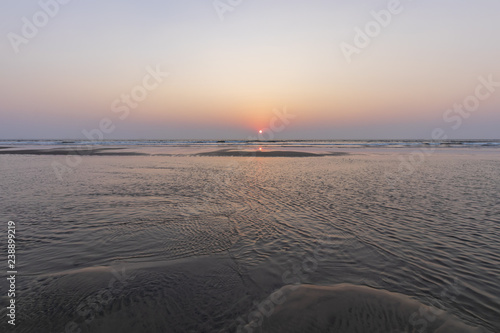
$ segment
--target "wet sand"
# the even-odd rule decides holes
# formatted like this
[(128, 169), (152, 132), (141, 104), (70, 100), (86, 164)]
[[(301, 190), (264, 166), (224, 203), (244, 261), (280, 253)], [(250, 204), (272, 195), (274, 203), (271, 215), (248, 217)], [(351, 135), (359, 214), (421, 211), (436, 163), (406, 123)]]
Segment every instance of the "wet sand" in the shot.
[[(131, 332), (214, 332), (225, 329), (223, 325), (214, 330), (214, 322), (223, 320), (229, 327), (236, 322), (230, 314), (223, 311), (233, 310), (244, 311), (245, 307), (251, 307), (251, 299), (259, 299), (258, 290), (247, 290), (252, 281), (247, 277), (239, 275), (237, 263), (226, 256), (221, 255), (147, 263), (140, 263), (111, 266), (98, 266), (41, 275), (22, 292), (25, 297), (18, 319), (21, 324), (16, 331), (21, 333), (44, 332), (81, 332), (98, 333)], [(0, 323), (0, 332), (3, 327), (4, 323)]]
[[(97, 147), (89, 148), (77, 147), (71, 148), (67, 147), (63, 148), (38, 149), (34, 148), (14, 149), (8, 149), (12, 147), (0, 147), (0, 153), (6, 155), (10, 154), (17, 155), (66, 155), (95, 156), (173, 156), (173, 154), (161, 152), (150, 153), (134, 151), (128, 147)], [(335, 156), (343, 156), (350, 154), (346, 152), (330, 152), (328, 153), (296, 151), (288, 151), (266, 150), (267, 151), (253, 150), (220, 149), (220, 150), (201, 152), (193, 154), (186, 154), (192, 156), (234, 157), (312, 157)], [(170, 151), (171, 147), (164, 147), (163, 151)], [(175, 154), (176, 155), (184, 155), (182, 154)]]
[[(277, 306), (271, 315), (263, 320), (262, 328), (255, 331), (265, 333), (282, 332), (413, 332), (456, 333), (481, 332), (481, 330), (465, 325), (456, 318), (436, 308), (427, 306), (405, 295), (358, 285), (346, 284), (341, 284), (333, 286), (325, 286), (305, 285), (295, 286), (291, 285), (283, 287), (275, 293), (280, 298), (275, 298), (281, 305)], [(258, 324), (258, 319), (246, 327)]]
[[(343, 149), (281, 147), (274, 150), (323, 154), (324, 158), (267, 158), (194, 156), (232, 147), (109, 146), (95, 146), (102, 154), (138, 152), (147, 156), (92, 157), (64, 172), (62, 182), (52, 165), (53, 160), (63, 163), (66, 156), (1, 155), (4, 220), (19, 223), (19, 245), (22, 249), (17, 285), (19, 296), (16, 332), (159, 332), (250, 332), (242, 327), (252, 324), (252, 332), (353, 332), (448, 332), (474, 332), (474, 327), (482, 327), (492, 333), (499, 332), (498, 285), (498, 215), (500, 156), (483, 150), (472, 155), (456, 148), (456, 153), (435, 153), (411, 175), (399, 174), (397, 186), (386, 179), (388, 173), (399, 171), (401, 160), (399, 154), (364, 154), (352, 149), (349, 156), (328, 158), (326, 154)], [(50, 150), (57, 148), (65, 153), (78, 147), (18, 145), (7, 150)], [(270, 296), (280, 290), (288, 297), (268, 311)], [(0, 294), (0, 316), (6, 317), (7, 292)], [(443, 313), (419, 312), (428, 306), (439, 308)], [(7, 322), (1, 321), (0, 332), (9, 330)], [(292, 283), (300, 283), (303, 287), (291, 291)], [(170, 157), (156, 157), (168, 152)], [(254, 327), (253, 320), (263, 321)], [(352, 287), (339, 287), (346, 282)]]
[[(0, 154), (29, 155), (74, 155), (87, 156), (91, 155), (112, 156), (139, 156), (150, 155), (148, 154), (130, 151), (119, 151), (126, 148), (58, 148), (54, 148), (52, 149), (23, 149), (1, 150)], [(0, 149), (6, 149), (11, 147), (1, 147)]]
[(223, 149), (214, 151), (199, 153), (195, 155), (200, 156), (216, 156), (221, 157), (225, 156), (246, 157), (311, 157), (334, 156), (344, 156), (349, 154), (344, 152), (320, 153), (316, 153), (297, 151), (266, 151), (254, 150), (256, 151), (243, 150)]

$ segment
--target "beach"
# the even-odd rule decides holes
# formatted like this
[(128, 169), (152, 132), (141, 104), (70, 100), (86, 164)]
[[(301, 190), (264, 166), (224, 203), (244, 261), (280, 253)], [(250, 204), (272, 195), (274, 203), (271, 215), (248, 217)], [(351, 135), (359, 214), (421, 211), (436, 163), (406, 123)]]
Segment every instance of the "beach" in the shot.
[[(423, 142), (392, 143), (381, 146), (379, 142), (307, 142), (247, 143), (193, 142), (146, 144), (48, 144), (3, 142), (0, 152), (2, 220), (16, 222), (17, 276), (16, 332), (326, 332), (329, 327), (339, 332), (435, 332), (497, 332), (500, 328), (500, 288), (498, 284), (500, 254), (500, 157), (497, 142), (466, 144), (456, 142), (433, 145)], [(6, 316), (6, 287), (1, 284), (2, 317)], [(2, 332), (8, 323), (0, 322)]]

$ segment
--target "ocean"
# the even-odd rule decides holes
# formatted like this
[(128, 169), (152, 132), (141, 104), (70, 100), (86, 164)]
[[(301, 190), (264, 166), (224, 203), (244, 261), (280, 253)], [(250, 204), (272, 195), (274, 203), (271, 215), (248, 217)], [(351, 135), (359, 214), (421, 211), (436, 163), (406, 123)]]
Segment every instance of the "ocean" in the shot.
[(418, 332), (500, 332), (500, 140), (423, 142), (418, 140), (313, 141), (161, 140), (87, 142), (75, 140), (0, 140), (0, 214), (5, 237), (0, 241), (7, 259), (7, 222), (14, 221), (16, 234), (15, 328), (8, 324), (9, 282), (0, 283), (1, 332)]

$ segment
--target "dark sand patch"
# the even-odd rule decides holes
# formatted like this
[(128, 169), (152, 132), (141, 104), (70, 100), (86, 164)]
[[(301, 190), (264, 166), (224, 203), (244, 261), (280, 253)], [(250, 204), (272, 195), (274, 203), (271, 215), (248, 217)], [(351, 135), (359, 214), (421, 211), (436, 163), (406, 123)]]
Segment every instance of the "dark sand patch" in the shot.
[(249, 329), (254, 328), (253, 332), (397, 332), (420, 332), (451, 333), (482, 332), (478, 329), (466, 325), (456, 318), (439, 309), (427, 306), (405, 295), (363, 286), (342, 284), (333, 286), (314, 286), (310, 285), (286, 286), (278, 290), (280, 302), (269, 317), (263, 318), (262, 327), (255, 328), (257, 321), (246, 325)]
[[(133, 333), (152, 332), (228, 332), (224, 329), (236, 324), (236, 313), (241, 313), (251, 306), (251, 299), (259, 299), (258, 295), (249, 291), (246, 286), (251, 283), (249, 279), (239, 274), (238, 267), (233, 260), (224, 256), (213, 256), (162, 262), (141, 263), (121, 265), (114, 267), (91, 267), (41, 276), (29, 284), (29, 288), (23, 291), (24, 298), (19, 310), (19, 333), (46, 332), (118, 333), (127, 332)], [(69, 324), (78, 329), (66, 330)], [(5, 325), (5, 320), (0, 326), (0, 332)]]
[(92, 155), (105, 156), (140, 156), (151, 155), (143, 153), (127, 151), (116, 151), (127, 148), (59, 148), (55, 148), (53, 149), (24, 149), (6, 150), (0, 151), (0, 154), (33, 155), (73, 155), (88, 156)]
[(133, 150), (129, 147), (93, 147), (89, 148), (83, 147), (71, 147), (51, 148), (47, 149), (41, 148), (28, 148), (0, 147), (0, 155), (69, 155), (92, 156), (184, 156), (202, 156), (225, 157), (312, 157), (335, 156), (344, 156), (350, 154), (346, 152), (333, 152), (327, 153), (321, 152), (317, 153), (300, 151), (287, 151), (289, 150), (279, 151), (242, 150), (234, 149), (222, 149), (213, 151), (194, 153), (196, 154), (180, 154), (160, 153), (156, 151), (152, 153), (147, 153)]
[(220, 150), (206, 152), (195, 154), (195, 156), (220, 156), (243, 157), (311, 157), (334, 156), (344, 156), (349, 154), (342, 152), (322, 153), (316, 153), (296, 151), (262, 151), (258, 150), (254, 151), (242, 150), (222, 149)]

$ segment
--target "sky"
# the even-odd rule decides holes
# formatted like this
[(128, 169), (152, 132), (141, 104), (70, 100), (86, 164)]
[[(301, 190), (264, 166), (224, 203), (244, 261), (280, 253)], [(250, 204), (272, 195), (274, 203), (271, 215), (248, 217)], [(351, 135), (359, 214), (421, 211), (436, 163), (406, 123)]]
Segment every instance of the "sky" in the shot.
[(500, 109), (500, 19), (500, 2), (496, 0), (463, 1), (459, 0), (369, 0), (177, 0), (130, 1), (126, 0), (62, 0), (18, 1), (8, 0), (0, 3), (0, 139), (243, 139), (255, 136), (260, 129), (274, 139), (431, 139), (434, 129), (441, 128), (448, 139), (499, 139)]

